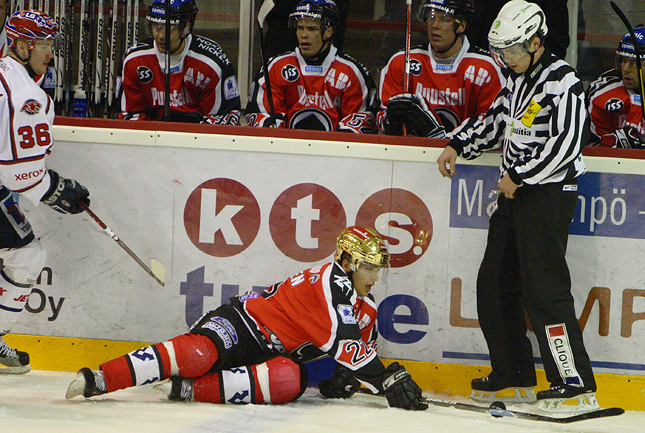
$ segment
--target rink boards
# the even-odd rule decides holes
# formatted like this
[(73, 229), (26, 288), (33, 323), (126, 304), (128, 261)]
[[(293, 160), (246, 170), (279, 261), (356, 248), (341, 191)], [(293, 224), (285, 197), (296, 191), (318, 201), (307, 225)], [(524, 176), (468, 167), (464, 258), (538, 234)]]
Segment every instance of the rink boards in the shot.
[[(362, 137), (340, 134), (183, 125), (170, 132), (160, 123), (126, 123), (111, 121), (76, 121), (64, 118), (55, 129), (56, 143), (47, 164), (63, 176), (77, 179), (91, 190), (92, 210), (148, 265), (153, 258), (165, 266), (165, 288), (157, 284), (86, 215), (63, 216), (42, 205), (35, 208), (24, 200), (20, 203), (48, 252), (46, 267), (33, 291), (13, 337), (30, 347), (34, 369), (73, 370), (85, 365), (93, 366), (139, 346), (140, 342), (157, 342), (184, 332), (194, 320), (236, 294), (261, 289), (301, 270), (332, 259), (336, 234), (349, 224), (374, 226), (385, 236), (392, 254), (392, 266), (373, 292), (379, 305), (379, 352), (387, 359), (405, 360), (426, 390), (466, 395), (471, 378), (487, 372), (487, 349), (476, 320), (475, 282), (486, 239), (487, 220), (494, 198), (499, 154), (492, 153), (457, 168), (459, 173), (452, 182), (440, 176), (435, 161), (442, 148), (416, 138)], [(568, 255), (578, 312), (589, 352), (599, 377), (601, 403), (611, 405), (613, 396), (630, 391), (632, 408), (645, 410), (645, 365), (641, 354), (645, 324), (645, 272), (641, 264), (645, 245), (644, 159), (587, 156), (588, 174), (581, 178), (578, 209), (571, 227)]]

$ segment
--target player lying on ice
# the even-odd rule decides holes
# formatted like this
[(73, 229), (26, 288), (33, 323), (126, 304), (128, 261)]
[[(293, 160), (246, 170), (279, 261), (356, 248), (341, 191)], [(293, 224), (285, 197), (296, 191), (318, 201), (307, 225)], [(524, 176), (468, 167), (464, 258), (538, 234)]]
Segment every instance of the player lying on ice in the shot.
[(404, 367), (394, 363), (385, 368), (376, 352), (376, 304), (370, 291), (379, 278), (379, 271), (388, 266), (389, 256), (386, 246), (375, 230), (354, 226), (346, 229), (337, 237), (336, 261), (306, 270), (270, 287), (262, 295), (252, 292), (232, 298), (231, 302), (207, 313), (195, 323), (189, 332), (165, 342), (145, 347), (102, 364), (99, 371), (82, 368), (66, 392), (67, 400), (83, 394), (85, 398), (170, 378), (172, 387), (168, 398), (172, 400), (220, 403), (285, 403), (300, 397), (307, 385), (307, 374), (303, 363), (326, 355), (334, 358), (338, 364), (332, 378), (321, 382), (320, 388), (323, 395), (333, 398), (350, 397), (357, 380), (372, 391), (382, 393), (386, 396), (390, 406), (414, 410), (424, 410), (428, 405), (420, 401), (421, 390)]

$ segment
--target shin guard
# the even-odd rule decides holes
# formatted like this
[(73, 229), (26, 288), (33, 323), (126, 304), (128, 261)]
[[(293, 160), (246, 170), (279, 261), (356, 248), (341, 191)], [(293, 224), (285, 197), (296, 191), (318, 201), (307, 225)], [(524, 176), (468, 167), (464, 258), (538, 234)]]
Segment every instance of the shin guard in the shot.
[(230, 369), (193, 379), (194, 400), (202, 402), (239, 404), (258, 403), (270, 403), (277, 404), (284, 403), (297, 399), (304, 391), (308, 381), (306, 369), (303, 365), (285, 357), (278, 357), (261, 364)]
[(142, 348), (102, 364), (100, 368), (104, 372), (108, 393), (129, 387), (143, 385), (165, 379), (172, 376), (189, 377), (197, 377), (206, 374), (219, 357), (215, 344), (206, 336), (195, 334), (184, 334), (165, 342)]

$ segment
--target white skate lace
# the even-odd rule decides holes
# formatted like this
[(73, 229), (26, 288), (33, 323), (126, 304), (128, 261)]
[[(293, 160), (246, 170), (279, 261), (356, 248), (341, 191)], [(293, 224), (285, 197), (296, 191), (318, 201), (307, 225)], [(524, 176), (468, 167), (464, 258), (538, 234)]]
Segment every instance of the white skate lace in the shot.
[(7, 358), (17, 358), (17, 353), (16, 349), (13, 349), (9, 347), (2, 337), (0, 337), (0, 357)]

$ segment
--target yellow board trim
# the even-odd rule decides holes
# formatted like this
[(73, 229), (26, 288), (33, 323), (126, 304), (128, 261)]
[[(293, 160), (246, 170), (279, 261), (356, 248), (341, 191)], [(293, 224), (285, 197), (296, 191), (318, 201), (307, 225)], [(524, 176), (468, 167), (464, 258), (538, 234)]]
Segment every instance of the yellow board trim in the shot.
[[(115, 341), (108, 340), (9, 334), (4, 337), (9, 346), (29, 353), (32, 368), (36, 370), (61, 371), (76, 371), (83, 367), (95, 369), (102, 363), (150, 344), (143, 342)], [(396, 361), (404, 365), (422, 389), (447, 396), (467, 396), (471, 393), (470, 379), (487, 375), (491, 367), (457, 364), (448, 364), (389, 359), (383, 359), (385, 364)], [(645, 411), (645, 376), (602, 374), (595, 374), (598, 387), (597, 398), (602, 407), (618, 406), (628, 410)], [(543, 370), (538, 370), (538, 383), (537, 390), (546, 389), (548, 385)]]

